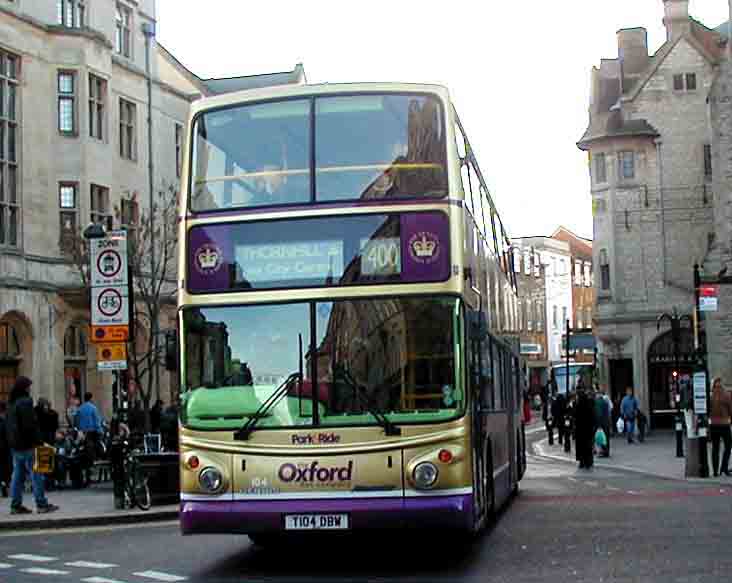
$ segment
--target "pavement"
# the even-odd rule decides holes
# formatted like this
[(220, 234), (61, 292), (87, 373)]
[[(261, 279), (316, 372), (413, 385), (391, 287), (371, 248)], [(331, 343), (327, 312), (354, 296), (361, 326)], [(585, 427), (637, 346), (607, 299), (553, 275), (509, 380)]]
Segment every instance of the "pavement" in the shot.
[[(58, 511), (48, 514), (10, 515), (10, 498), (0, 498), (0, 532), (28, 529), (46, 529), (76, 527), (95, 525), (112, 525), (178, 519), (179, 504), (153, 506), (148, 512), (136, 509), (115, 510), (112, 485), (109, 481), (83, 489), (68, 489), (46, 493), (49, 502), (60, 507)], [(30, 509), (35, 510), (32, 494), (26, 493), (24, 497), (24, 505)]]
[[(732, 479), (726, 476), (705, 478), (686, 478), (685, 473), (685, 458), (676, 458), (676, 444), (674, 431), (657, 431), (647, 436), (643, 443), (636, 441), (630, 445), (623, 436), (612, 437), (610, 445), (611, 458), (595, 457), (594, 462), (596, 467), (619, 470), (670, 479), (713, 484), (732, 485)], [(571, 453), (565, 453), (555, 436), (554, 444), (550, 446), (544, 430), (541, 438), (534, 440), (533, 451), (535, 455), (556, 461), (576, 463), (575, 454), (575, 445), (573, 441)]]

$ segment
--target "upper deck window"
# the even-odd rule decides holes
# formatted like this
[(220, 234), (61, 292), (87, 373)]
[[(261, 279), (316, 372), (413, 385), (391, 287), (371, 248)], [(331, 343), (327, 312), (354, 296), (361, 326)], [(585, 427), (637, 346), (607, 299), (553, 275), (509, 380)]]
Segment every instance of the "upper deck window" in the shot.
[[(194, 212), (222, 209), (366, 199), (435, 196), (443, 196), (447, 193), (446, 148), (442, 108), (436, 96), (389, 94), (369, 94), (288, 100), (238, 106), (204, 113), (197, 117), (194, 129), (194, 157), (191, 208)], [(314, 143), (315, 155), (310, 154)]]

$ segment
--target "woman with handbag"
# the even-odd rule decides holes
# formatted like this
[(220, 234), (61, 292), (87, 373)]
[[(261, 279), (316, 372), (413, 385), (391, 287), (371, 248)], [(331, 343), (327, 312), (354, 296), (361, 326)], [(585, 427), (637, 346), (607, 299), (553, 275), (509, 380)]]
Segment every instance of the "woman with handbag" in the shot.
[(12, 456), (13, 468), (10, 491), (11, 497), (11, 514), (28, 514), (33, 512), (23, 505), (23, 493), (26, 477), (30, 476), (32, 483), (32, 487), (38, 513), (42, 514), (58, 510), (58, 506), (49, 503), (45, 496), (44, 489), (44, 475), (33, 472), (34, 452), (36, 447), (43, 445), (39, 424), (33, 406), (33, 401), (30, 395), (31, 380), (26, 377), (20, 376), (16, 381), (10, 393), (6, 432)]

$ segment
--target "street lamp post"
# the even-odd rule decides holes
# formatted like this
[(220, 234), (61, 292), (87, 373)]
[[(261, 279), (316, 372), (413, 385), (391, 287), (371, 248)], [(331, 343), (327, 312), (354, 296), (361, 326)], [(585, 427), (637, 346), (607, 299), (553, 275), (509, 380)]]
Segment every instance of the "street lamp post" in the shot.
[(679, 315), (675, 306), (671, 314), (665, 313), (659, 316), (657, 320), (657, 330), (660, 330), (661, 326), (664, 321), (668, 321), (671, 327), (671, 331), (673, 347), (674, 369), (672, 376), (674, 401), (676, 406), (675, 432), (676, 434), (676, 457), (684, 457), (683, 446), (681, 404), (681, 398), (679, 386), (679, 349), (681, 330), (681, 323), (685, 321), (692, 325), (692, 319), (687, 315)]

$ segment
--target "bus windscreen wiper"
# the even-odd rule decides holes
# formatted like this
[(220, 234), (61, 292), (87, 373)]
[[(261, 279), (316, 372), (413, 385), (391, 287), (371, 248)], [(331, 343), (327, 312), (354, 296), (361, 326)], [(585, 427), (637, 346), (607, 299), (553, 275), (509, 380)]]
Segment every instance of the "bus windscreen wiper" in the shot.
[(368, 398), (364, 393), (364, 387), (358, 384), (349, 371), (345, 367), (341, 367), (340, 376), (345, 383), (352, 389), (354, 393), (361, 403), (367, 410), (377, 421), (384, 429), (386, 436), (392, 436), (401, 435), (401, 428), (397, 426), (382, 412), (375, 407), (369, 402)]
[(253, 415), (249, 417), (245, 425), (240, 429), (234, 433), (234, 439), (239, 440), (247, 440), (255, 428), (260, 419), (266, 416), (270, 409), (276, 405), (288, 392), (290, 385), (293, 381), (302, 379), (302, 375), (299, 371), (289, 375), (268, 398), (264, 401)]

